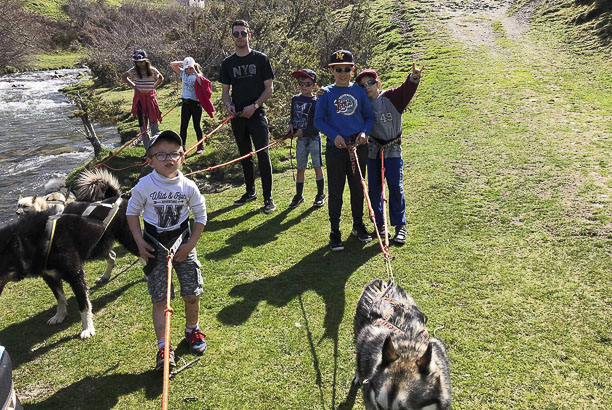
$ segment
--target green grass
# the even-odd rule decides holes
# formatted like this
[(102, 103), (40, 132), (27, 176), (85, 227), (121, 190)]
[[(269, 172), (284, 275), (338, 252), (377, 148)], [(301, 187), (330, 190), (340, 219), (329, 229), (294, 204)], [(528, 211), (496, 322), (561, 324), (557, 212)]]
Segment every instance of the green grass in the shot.
[(72, 52), (60, 52), (62, 53), (42, 54), (34, 56), (35, 61), (31, 69), (38, 70), (52, 70), (66, 68), (76, 68), (81, 66), (81, 61), (84, 56), (84, 53)]
[[(388, 13), (403, 13), (418, 34), (420, 40), (388, 51), (388, 58), (376, 57), (372, 67), (384, 73), (384, 87), (399, 85), (415, 60), (426, 65), (424, 77), (404, 122), (405, 184), (409, 238), (403, 247), (391, 247), (394, 276), (429, 318), (428, 327), (445, 342), (450, 356), (455, 409), (611, 408), (609, 381), (612, 375), (610, 246), (612, 237), (610, 161), (611, 63), (597, 56), (577, 57), (545, 29), (535, 28), (524, 43), (516, 44), (495, 24), (496, 49), (466, 48), (446, 36), (443, 24), (426, 13), (404, 14), (413, 4), (374, 3), (381, 42), (403, 33), (384, 19)], [(295, 187), (290, 171), (274, 175), (274, 196), (279, 210), (269, 216), (260, 212), (261, 200), (236, 209), (231, 202), (243, 193), (240, 187), (206, 195), (210, 222), (197, 247), (205, 279), (200, 320), (210, 347), (200, 362), (171, 381), (170, 408), (363, 408), (361, 394), (350, 384), (355, 369), (351, 319), (361, 290), (371, 279), (388, 277), (377, 244), (363, 246), (351, 237), (347, 191), (342, 226), (347, 249), (339, 254), (328, 252), (328, 211), (308, 208), (315, 194), (314, 173), (308, 170), (305, 191), (306, 205), (287, 211)], [(139, 266), (127, 267), (137, 258), (122, 254), (109, 285), (91, 287), (97, 335), (83, 342), (75, 338), (81, 327), (74, 296), (70, 298), (67, 323), (51, 328), (44, 323), (54, 312), (53, 296), (40, 279), (9, 284), (4, 292), (0, 339), (15, 360), (15, 389), (29, 408), (160, 408), (161, 379), (151, 372), (155, 351), (149, 299)], [(181, 342), (184, 308), (178, 299), (173, 303), (172, 338), (183, 363), (192, 359)], [(102, 261), (85, 265), (89, 284), (104, 270)], [(163, 113), (173, 104), (167, 90), (159, 94)], [(178, 129), (178, 116), (170, 116), (164, 126)], [(135, 159), (142, 151), (136, 147), (127, 154)], [(198, 159), (202, 167), (214, 164)]]

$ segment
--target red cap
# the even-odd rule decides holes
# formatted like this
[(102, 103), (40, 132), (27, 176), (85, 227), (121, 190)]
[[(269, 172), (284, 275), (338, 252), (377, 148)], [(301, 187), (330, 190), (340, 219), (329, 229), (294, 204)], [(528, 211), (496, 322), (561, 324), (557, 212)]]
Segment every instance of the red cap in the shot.
[(309, 69), (300, 69), (302, 70), (297, 70), (291, 73), (293, 78), (305, 77), (310, 78), (315, 84), (317, 80), (317, 78), (316, 73), (313, 71)]
[(365, 69), (360, 72), (355, 79), (355, 83), (359, 83), (360, 79), (365, 76), (371, 76), (375, 78), (377, 80), (379, 79), (378, 76), (377, 72), (371, 69)]

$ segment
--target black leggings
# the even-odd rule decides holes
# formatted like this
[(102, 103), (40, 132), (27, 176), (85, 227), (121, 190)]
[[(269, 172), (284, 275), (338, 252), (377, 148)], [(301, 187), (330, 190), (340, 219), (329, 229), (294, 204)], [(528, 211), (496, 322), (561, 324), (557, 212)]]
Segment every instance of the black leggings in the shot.
[[(193, 124), (197, 137), (198, 141), (202, 141), (203, 138), (201, 126), (202, 108), (199, 102), (191, 99), (183, 99), (181, 111), (181, 115), (180, 136), (184, 146), (186, 146), (187, 132), (190, 119), (193, 117)], [(199, 144), (198, 149), (203, 148), (203, 144)]]

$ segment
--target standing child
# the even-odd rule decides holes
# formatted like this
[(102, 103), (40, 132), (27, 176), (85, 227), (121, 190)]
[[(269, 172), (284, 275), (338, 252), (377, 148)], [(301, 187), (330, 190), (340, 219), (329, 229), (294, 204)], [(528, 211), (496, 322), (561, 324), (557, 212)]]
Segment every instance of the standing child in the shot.
[(354, 157), (349, 150), (356, 145), (359, 166), (364, 173), (367, 156), (367, 138), (373, 126), (374, 118), (369, 98), (363, 89), (350, 81), (354, 68), (353, 56), (349, 51), (340, 50), (333, 53), (330, 59), (329, 68), (335, 80), (335, 84), (325, 87), (325, 93), (319, 97), (315, 112), (315, 126), (327, 136), (326, 151), (326, 161), (329, 199), (328, 206), (331, 229), (329, 245), (332, 251), (340, 251), (345, 248), (341, 239), (340, 224), (343, 191), (347, 179), (349, 184), (353, 222), (352, 235), (357, 236), (360, 241), (366, 243), (372, 240), (363, 223), (363, 207), (364, 195)]
[(378, 74), (373, 70), (364, 70), (357, 76), (355, 81), (364, 88), (371, 101), (376, 120), (372, 130), (368, 146), (368, 179), (369, 195), (374, 211), (379, 234), (384, 236), (383, 221), (382, 175), (381, 151), (384, 151), (384, 158), (385, 178), (388, 184), (389, 194), (389, 212), (391, 226), (395, 226), (395, 235), (393, 239), (395, 243), (402, 244), (406, 242), (405, 198), (403, 188), (403, 164), (401, 143), (402, 125), (402, 114), (417, 90), (423, 68), (419, 69), (413, 63), (413, 70), (401, 86), (381, 92)]
[(158, 103), (155, 89), (162, 84), (164, 78), (160, 72), (150, 64), (147, 54), (144, 50), (136, 50), (133, 55), (134, 67), (129, 70), (122, 75), (122, 79), (135, 90), (133, 99), (132, 112), (133, 116), (138, 119), (140, 129), (145, 150), (149, 148), (149, 136), (147, 129), (150, 124), (152, 135), (159, 133), (158, 122), (161, 122), (162, 118)]
[[(173, 265), (181, 287), (181, 295), (184, 301), (186, 321), (185, 337), (192, 352), (202, 354), (206, 349), (205, 336), (198, 326), (200, 297), (203, 291), (200, 264), (197, 258), (195, 247), (207, 221), (205, 201), (194, 182), (184, 177), (179, 169), (184, 160), (181, 137), (173, 131), (166, 130), (153, 138), (147, 153), (153, 172), (142, 178), (132, 190), (126, 213), (130, 229), (138, 246), (140, 256), (148, 262), (144, 272), (148, 277), (147, 283), (153, 306), (153, 323), (157, 341), (156, 369), (163, 369), (164, 355), (165, 337), (165, 314), (167, 287), (167, 259), (168, 249), (174, 249), (180, 243), (174, 254)], [(190, 208), (195, 221), (192, 233), (190, 231), (188, 217)], [(175, 366), (174, 353), (170, 348), (169, 361), (171, 366)], [(140, 225), (139, 217), (142, 213), (145, 229), (144, 238)], [(175, 290), (172, 284), (172, 298)]]
[[(175, 61), (170, 63), (170, 67), (181, 76), (182, 82), (182, 100), (181, 115), (180, 136), (185, 148), (187, 136), (187, 131), (190, 119), (193, 118), (193, 125), (198, 141), (203, 141), (201, 125), (202, 108), (204, 108), (212, 119), (214, 115), (214, 108), (210, 100), (212, 92), (211, 82), (202, 75), (201, 67), (195, 61), (192, 57), (187, 57), (182, 61)], [(196, 153), (200, 154), (204, 152), (204, 147), (202, 142), (198, 146)]]
[(297, 138), (296, 147), (297, 168), (296, 193), (288, 208), (294, 208), (304, 201), (303, 194), (305, 175), (308, 162), (308, 156), (310, 155), (316, 176), (317, 194), (314, 201), (313, 206), (320, 207), (324, 205), (326, 197), (324, 193), (324, 178), (322, 168), (322, 146), (320, 134), (314, 125), (314, 116), (316, 104), (316, 99), (312, 92), (316, 82), (316, 73), (308, 68), (292, 72), (292, 76), (296, 79), (301, 92), (291, 98), (291, 115), (289, 131)]

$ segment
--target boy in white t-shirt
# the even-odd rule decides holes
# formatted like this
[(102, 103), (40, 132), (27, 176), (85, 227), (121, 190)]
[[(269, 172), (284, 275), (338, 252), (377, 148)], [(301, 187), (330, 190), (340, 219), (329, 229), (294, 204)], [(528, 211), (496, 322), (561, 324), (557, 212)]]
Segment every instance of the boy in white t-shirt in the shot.
[[(152, 173), (142, 178), (132, 190), (126, 213), (129, 226), (137, 244), (141, 258), (148, 261), (144, 269), (148, 277), (148, 288), (153, 304), (153, 323), (157, 339), (158, 349), (156, 360), (156, 369), (163, 370), (165, 338), (165, 316), (167, 285), (167, 259), (168, 249), (176, 249), (173, 260), (173, 266), (178, 277), (185, 306), (186, 325), (185, 336), (192, 352), (200, 354), (206, 350), (205, 336), (198, 326), (200, 296), (203, 292), (201, 271), (195, 247), (207, 221), (205, 201), (194, 182), (183, 176), (179, 169), (184, 161), (181, 137), (173, 131), (167, 130), (152, 138), (148, 151), (149, 165), (154, 169)], [(191, 233), (188, 220), (190, 209), (193, 214), (195, 222)], [(174, 353), (170, 348), (169, 360), (171, 366), (175, 366)], [(144, 237), (140, 225), (139, 218), (142, 213), (145, 228)]]

